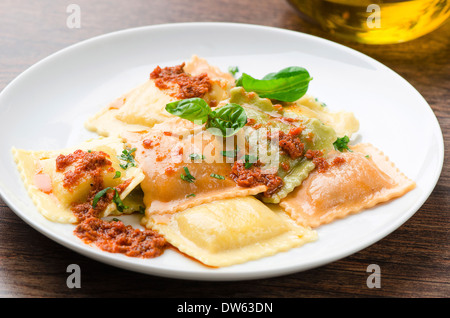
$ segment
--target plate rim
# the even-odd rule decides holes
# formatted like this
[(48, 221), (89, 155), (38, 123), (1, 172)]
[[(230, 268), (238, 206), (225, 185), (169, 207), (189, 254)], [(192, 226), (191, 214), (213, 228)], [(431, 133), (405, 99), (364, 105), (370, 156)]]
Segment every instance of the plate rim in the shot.
[(316, 41), (325, 46), (331, 45), (336, 48), (358, 56), (377, 66), (402, 80), (421, 97), (424, 103), (428, 106), (428, 110), (432, 116), (437, 132), (436, 136), (440, 140), (436, 140), (439, 152), (438, 162), (432, 184), (416, 203), (403, 213), (401, 218), (397, 219), (374, 238), (343, 253), (311, 263), (307, 266), (292, 265), (281, 268), (260, 270), (255, 273), (244, 271), (239, 273), (233, 272), (216, 272), (176, 271), (150, 267), (132, 261), (120, 260), (106, 252), (99, 251), (87, 245), (81, 245), (67, 240), (47, 230), (38, 223), (27, 217), (26, 213), (21, 212), (19, 207), (10, 199), (0, 183), (0, 196), (7, 206), (22, 220), (40, 233), (61, 245), (73, 251), (100, 262), (120, 268), (137, 272), (144, 274), (170, 278), (190, 280), (221, 281), (249, 280), (282, 276), (304, 271), (337, 261), (362, 250), (378, 242), (397, 229), (413, 216), (423, 205), (434, 190), (440, 178), (442, 172), (445, 154), (442, 130), (436, 115), (430, 105), (412, 84), (393, 70), (375, 59), (363, 53), (339, 43), (313, 35), (297, 31), (263, 25), (229, 22), (180, 22), (176, 23), (166, 23), (129, 28), (98, 35), (78, 42), (58, 50), (33, 64), (18, 75), (4, 87), (0, 93), (0, 107), (3, 98), (14, 85), (20, 84), (20, 80), (37, 67), (41, 66), (56, 57), (66, 52), (89, 44), (96, 41), (115, 37), (124, 34), (159, 29), (193, 27), (206, 27), (210, 26), (226, 28), (247, 28), (263, 32), (267, 31), (284, 33)]

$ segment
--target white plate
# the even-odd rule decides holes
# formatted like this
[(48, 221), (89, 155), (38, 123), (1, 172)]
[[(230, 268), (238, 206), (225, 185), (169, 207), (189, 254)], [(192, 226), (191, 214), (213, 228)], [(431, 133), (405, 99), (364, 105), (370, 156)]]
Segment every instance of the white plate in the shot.
[[(0, 95), (0, 194), (13, 211), (29, 225), (55, 241), (86, 256), (111, 265), (143, 273), (175, 278), (206, 280), (238, 280), (271, 277), (310, 269), (343, 258), (380, 240), (404, 223), (420, 208), (432, 191), (439, 177), (443, 162), (443, 138), (438, 122), (427, 102), (410, 84), (394, 72), (378, 62), (356, 51), (329, 41), (301, 33), (261, 26), (225, 23), (188, 23), (151, 26), (121, 31), (94, 38), (69, 47), (52, 55), (31, 67), (8, 85)], [(242, 71), (259, 77), (287, 66), (296, 65), (305, 67), (313, 77), (309, 92), (325, 102), (330, 109), (353, 111), (360, 122), (361, 127), (356, 142), (370, 142), (385, 152), (403, 172), (417, 183), (417, 188), (397, 200), (318, 228), (319, 241), (277, 255), (239, 265), (217, 269), (207, 268), (170, 250), (159, 258), (143, 260), (100, 251), (82, 243), (72, 234), (74, 226), (49, 222), (38, 213), (24, 188), (11, 155), (11, 146), (33, 150), (56, 149), (74, 145), (94, 135), (84, 129), (83, 124), (86, 119), (118, 96), (146, 80), (156, 65), (166, 66), (188, 60), (193, 53), (203, 57), (224, 70), (235, 65)], [(132, 224), (138, 220), (130, 219)]]

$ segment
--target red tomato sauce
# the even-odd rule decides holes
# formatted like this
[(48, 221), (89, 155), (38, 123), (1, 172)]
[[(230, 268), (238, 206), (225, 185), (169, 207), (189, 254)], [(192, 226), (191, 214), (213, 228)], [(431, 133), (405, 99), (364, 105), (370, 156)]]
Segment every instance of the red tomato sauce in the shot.
[(74, 234), (88, 244), (94, 244), (102, 250), (113, 253), (120, 253), (132, 257), (151, 258), (156, 257), (162, 254), (167, 246), (167, 242), (163, 236), (159, 235), (156, 231), (135, 229), (130, 226), (126, 226), (120, 221), (106, 221), (99, 218), (101, 214), (112, 201), (116, 192), (120, 195), (129, 185), (133, 179), (126, 180), (117, 186), (109, 190), (102, 196), (98, 200), (94, 208), (93, 204), (94, 199), (98, 193), (104, 189), (103, 174), (103, 169), (114, 169), (111, 162), (107, 159), (109, 155), (100, 151), (86, 152), (79, 149), (73, 153), (68, 155), (61, 155), (57, 157), (56, 166), (57, 171), (63, 171), (69, 166), (74, 165), (74, 169), (66, 171), (64, 181), (69, 186), (74, 185), (79, 179), (87, 174), (92, 178), (88, 195), (86, 201), (72, 204), (71, 209), (78, 221)]
[(135, 229), (129, 225), (125, 225), (123, 222), (114, 220), (108, 222), (94, 217), (90, 217), (78, 225), (75, 230), (75, 234), (86, 243), (93, 243), (101, 249), (111, 253), (120, 253), (130, 257), (153, 258), (161, 255), (167, 246), (166, 240), (156, 232), (151, 230), (143, 230)]
[(112, 163), (109, 159), (109, 155), (101, 151), (96, 151), (88, 152), (81, 150), (77, 150), (73, 153), (68, 155), (59, 155), (56, 159), (56, 171), (61, 172), (65, 170), (69, 166), (74, 166), (74, 169), (64, 172), (63, 187), (69, 188), (77, 184), (79, 180), (88, 174), (93, 175), (99, 175), (106, 168), (109, 172), (114, 171)]
[(275, 193), (280, 190), (284, 183), (281, 177), (276, 174), (266, 174), (262, 172), (257, 163), (253, 164), (249, 169), (245, 168), (245, 164), (237, 160), (232, 167), (231, 171), (230, 176), (236, 183), (238, 185), (242, 187), (252, 187), (258, 185), (266, 185), (268, 189), (264, 192), (264, 196), (269, 197)]
[(161, 68), (158, 66), (154, 69), (150, 75), (150, 79), (154, 80), (156, 87), (163, 89), (167, 89), (171, 87), (170, 83), (177, 85), (180, 90), (172, 95), (180, 99), (185, 99), (198, 97), (202, 97), (212, 89), (211, 81), (206, 73), (203, 73), (195, 76), (185, 73), (184, 68), (185, 63), (176, 66)]

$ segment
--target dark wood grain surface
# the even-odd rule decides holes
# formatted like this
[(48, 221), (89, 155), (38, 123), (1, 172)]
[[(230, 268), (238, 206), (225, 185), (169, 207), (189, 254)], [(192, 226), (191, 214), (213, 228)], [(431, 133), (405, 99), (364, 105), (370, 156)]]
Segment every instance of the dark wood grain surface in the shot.
[[(237, 282), (201, 282), (163, 278), (140, 274), (112, 267), (84, 257), (59, 245), (33, 229), (16, 216), (0, 198), (0, 297), (255, 297), (450, 297), (450, 238), (449, 233), (450, 187), (450, 21), (429, 35), (403, 44), (372, 46), (339, 41), (317, 27), (301, 19), (286, 1), (278, 0), (253, 1), (249, 0), (189, 1), (181, 0), (157, 1), (142, 0), (114, 1), (98, 0), (54, 1), (0, 0), (0, 89), (33, 64), (52, 53), (87, 38), (126, 28), (165, 23), (203, 21), (237, 22), (272, 26), (309, 33), (341, 43), (364, 53), (387, 65), (406, 79), (422, 94), (434, 110), (443, 131), (446, 149), (444, 167), (440, 180), (429, 198), (416, 214), (397, 230), (377, 243), (353, 255), (322, 267), (299, 273), (274, 278)], [(80, 5), (82, 12), (81, 29), (70, 29), (66, 27), (67, 6), (74, 2)], [(78, 289), (69, 289), (66, 284), (68, 264), (79, 264), (82, 270), (82, 286)], [(367, 265), (376, 263), (381, 267), (381, 288), (367, 288)]]

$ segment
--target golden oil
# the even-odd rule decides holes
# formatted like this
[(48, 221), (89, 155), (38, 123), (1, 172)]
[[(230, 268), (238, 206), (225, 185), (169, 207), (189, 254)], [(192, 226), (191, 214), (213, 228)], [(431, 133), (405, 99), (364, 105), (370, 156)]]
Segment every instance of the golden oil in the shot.
[(450, 15), (450, 0), (325, 0), (288, 0), (291, 4), (303, 14), (317, 23), (332, 34), (347, 40), (370, 44), (384, 44), (408, 41), (424, 35), (439, 27)]

